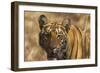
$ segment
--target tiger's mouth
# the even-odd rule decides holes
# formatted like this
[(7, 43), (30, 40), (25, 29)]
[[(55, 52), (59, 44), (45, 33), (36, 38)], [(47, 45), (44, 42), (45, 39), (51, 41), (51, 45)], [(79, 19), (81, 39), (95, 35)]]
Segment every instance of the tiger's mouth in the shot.
[(61, 47), (54, 47), (56, 48), (52, 47), (54, 46), (48, 47), (47, 56), (48, 54), (48, 60), (62, 60), (66, 59), (66, 53), (67, 49), (66, 46), (67, 48), (67, 43), (65, 42), (63, 43), (61, 43), (63, 44), (59, 46)]
[(58, 48), (60, 49), (57, 48), (53, 49), (51, 54), (48, 54), (48, 60), (62, 60), (66, 59), (66, 50), (64, 50), (60, 48)]

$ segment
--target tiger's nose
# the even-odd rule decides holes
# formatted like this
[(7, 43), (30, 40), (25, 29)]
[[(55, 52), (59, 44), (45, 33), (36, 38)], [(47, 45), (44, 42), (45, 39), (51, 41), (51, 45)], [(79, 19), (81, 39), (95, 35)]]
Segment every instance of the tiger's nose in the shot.
[(56, 47), (58, 49), (59, 49), (61, 45), (60, 44), (59, 42)]

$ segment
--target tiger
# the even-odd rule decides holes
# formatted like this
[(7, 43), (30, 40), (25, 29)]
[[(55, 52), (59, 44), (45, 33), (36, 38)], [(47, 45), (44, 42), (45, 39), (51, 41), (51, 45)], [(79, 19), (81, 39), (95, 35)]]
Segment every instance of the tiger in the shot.
[(80, 59), (85, 58), (90, 54), (85, 55), (86, 51), (86, 47), (85, 49), (83, 46), (82, 31), (76, 26), (72, 24), (71, 23), (71, 19), (67, 18), (63, 19), (62, 23), (53, 22), (49, 23), (51, 22), (47, 22), (50, 20), (46, 17), (48, 16), (42, 15), (40, 15), (38, 19), (40, 31), (39, 34), (39, 43), (42, 48), (46, 51), (47, 55), (47, 59), (50, 60), (58, 60), (73, 59)]

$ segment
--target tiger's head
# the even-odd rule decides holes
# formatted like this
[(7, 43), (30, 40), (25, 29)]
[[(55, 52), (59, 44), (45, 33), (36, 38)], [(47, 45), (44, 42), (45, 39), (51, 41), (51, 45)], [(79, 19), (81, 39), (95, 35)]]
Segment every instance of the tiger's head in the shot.
[(65, 20), (61, 23), (63, 24), (59, 24), (56, 22), (49, 23), (48, 20), (48, 18), (44, 15), (40, 15), (39, 19), (38, 20), (40, 28), (39, 39), (39, 43), (42, 48), (46, 51), (48, 60), (54, 60), (52, 59), (61, 60), (66, 59), (66, 53), (68, 45), (67, 42), (67, 37), (66, 33), (68, 32), (70, 25), (70, 20), (68, 19), (63, 19)]

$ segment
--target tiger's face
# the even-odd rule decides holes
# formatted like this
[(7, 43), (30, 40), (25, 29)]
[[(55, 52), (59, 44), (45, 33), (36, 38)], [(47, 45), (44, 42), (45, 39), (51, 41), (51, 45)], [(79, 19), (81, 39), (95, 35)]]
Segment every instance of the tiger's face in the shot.
[(51, 23), (48, 23), (48, 20), (46, 16), (45, 15), (41, 15), (39, 18), (39, 23), (41, 31), (40, 32), (39, 37), (39, 41), (40, 45), (47, 53), (48, 60), (54, 60), (52, 59), (60, 60), (68, 58), (66, 56), (67, 46), (68, 48), (67, 41), (67, 37), (66, 33), (68, 32), (69, 28), (69, 21), (68, 20), (64, 20), (62, 24), (59, 24), (55, 22)]

